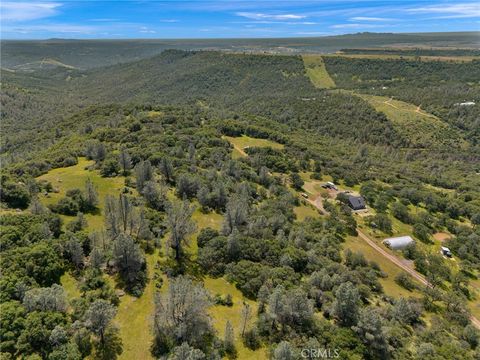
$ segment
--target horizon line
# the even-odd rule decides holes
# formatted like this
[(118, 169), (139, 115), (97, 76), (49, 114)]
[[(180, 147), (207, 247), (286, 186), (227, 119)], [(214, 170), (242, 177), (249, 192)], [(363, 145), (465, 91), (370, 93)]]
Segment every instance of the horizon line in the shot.
[[(437, 31), (415, 32), (376, 32), (368, 31), (352, 33), (338, 34), (330, 34), (310, 36), (300, 36), (256, 37), (202, 37), (180, 38), (166, 38), (159, 37), (137, 38), (133, 37), (117, 38), (69, 38), (65, 37), (41, 38), (21, 39), (17, 38), (0, 38), (0, 41), (50, 41), (54, 40), (73, 41), (112, 41), (119, 40), (117, 41), (134, 40), (176, 40), (174, 41), (183, 40), (257, 40), (280, 39), (309, 39), (333, 37), (339, 37), (353, 35), (371, 34), (378, 35), (387, 34), (392, 35), (399, 34), (403, 35), (424, 34), (447, 34), (470, 33), (480, 33), (480, 30), (467, 30), (463, 31)], [(479, 38), (479, 46), (480, 44), (480, 36)]]

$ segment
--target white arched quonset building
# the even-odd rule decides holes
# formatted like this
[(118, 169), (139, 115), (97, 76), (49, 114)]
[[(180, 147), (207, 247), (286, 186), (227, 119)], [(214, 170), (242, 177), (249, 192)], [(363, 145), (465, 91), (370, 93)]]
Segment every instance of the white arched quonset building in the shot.
[(410, 244), (414, 243), (414, 240), (409, 236), (402, 236), (400, 237), (386, 238), (383, 242), (385, 245), (393, 250), (398, 250), (402, 249), (406, 247)]

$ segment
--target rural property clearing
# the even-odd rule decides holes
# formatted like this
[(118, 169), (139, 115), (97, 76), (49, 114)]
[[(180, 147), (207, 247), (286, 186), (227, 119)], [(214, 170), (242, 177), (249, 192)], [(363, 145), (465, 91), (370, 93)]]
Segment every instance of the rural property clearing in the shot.
[(283, 149), (285, 145), (266, 139), (253, 138), (248, 136), (242, 135), (244, 136), (238, 137), (223, 136), (227, 140), (233, 145), (234, 149), (232, 156), (233, 158), (246, 157), (249, 155), (244, 150), (251, 147), (269, 147), (275, 149)]
[[(403, 262), (395, 256), (389, 253), (366, 235), (361, 229), (357, 228), (358, 236), (377, 252), (384, 258), (388, 260), (406, 272), (419, 282), (426, 286), (430, 286), (430, 285), (426, 278), (421, 274), (416, 271), (408, 265)], [(470, 318), (474, 326), (480, 329), (480, 321), (473, 314)], [(309, 200), (310, 203), (315, 206), (321, 211), (325, 211), (322, 206), (320, 206), (318, 201)]]

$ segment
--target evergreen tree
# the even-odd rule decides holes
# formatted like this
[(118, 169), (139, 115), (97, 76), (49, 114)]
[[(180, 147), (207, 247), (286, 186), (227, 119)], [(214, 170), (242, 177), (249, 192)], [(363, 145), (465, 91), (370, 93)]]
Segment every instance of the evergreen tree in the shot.
[(138, 244), (135, 243), (131, 236), (122, 233), (113, 241), (113, 258), (122, 279), (125, 283), (127, 289), (136, 295), (140, 295), (141, 292), (145, 283), (145, 260), (144, 255)]
[(359, 309), (359, 303), (360, 299), (358, 291), (356, 287), (350, 282), (346, 282), (339, 286), (335, 293), (335, 300), (333, 304), (333, 312), (334, 316), (338, 319), (339, 324), (343, 326), (350, 326), (355, 325), (358, 319)]

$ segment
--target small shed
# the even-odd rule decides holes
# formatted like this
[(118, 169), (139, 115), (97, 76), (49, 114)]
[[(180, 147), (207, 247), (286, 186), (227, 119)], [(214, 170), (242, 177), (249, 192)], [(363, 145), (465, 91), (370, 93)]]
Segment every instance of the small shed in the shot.
[(364, 198), (360, 196), (349, 196), (348, 199), (348, 204), (351, 209), (356, 210), (361, 210), (366, 208), (366, 204)]
[(400, 236), (402, 237), (398, 237), (388, 238), (383, 241), (383, 242), (386, 246), (394, 250), (398, 250), (403, 249), (409, 245), (414, 243), (414, 240), (409, 236)]

